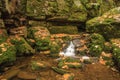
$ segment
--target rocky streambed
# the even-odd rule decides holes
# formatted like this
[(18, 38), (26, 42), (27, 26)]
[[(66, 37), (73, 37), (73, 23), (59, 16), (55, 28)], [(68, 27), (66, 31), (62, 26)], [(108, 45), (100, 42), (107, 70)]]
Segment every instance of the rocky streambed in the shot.
[[(103, 51), (103, 48), (101, 52), (99, 48), (100, 47), (100, 49), (103, 45), (102, 42), (98, 45), (96, 42), (96, 45), (92, 43), (92, 39), (95, 42), (97, 40), (99, 41), (97, 42), (104, 41), (104, 39), (102, 40), (102, 37), (100, 35), (96, 34), (90, 35), (86, 33), (82, 33), (78, 35), (59, 34), (57, 34), (51, 35), (51, 39), (54, 45), (57, 45), (55, 41), (58, 40), (60, 41), (58, 42), (62, 44), (59, 51), (59, 48), (55, 49), (46, 50), (38, 52), (31, 56), (30, 55), (22, 56), (17, 57), (17, 59), (13, 64), (5, 66), (1, 65), (1, 73), (0, 78), (4, 80), (4, 79), (11, 80), (108, 80), (106, 79), (113, 80), (118, 80), (120, 79), (120, 75), (117, 69), (115, 68), (114, 67), (112, 58), (112, 54), (110, 53), (109, 48), (106, 49), (108, 50)], [(76, 47), (75, 48), (76, 57), (78, 58), (72, 57), (60, 57), (58, 53), (60, 52), (57, 52), (66, 49), (68, 44), (67, 40), (72, 40)], [(83, 56), (89, 56), (90, 59), (87, 59), (85, 60), (81, 58)], [(96, 35), (100, 37), (98, 38), (93, 39)], [(93, 47), (91, 45), (95, 45), (95, 47), (91, 49), (89, 47)], [(95, 56), (95, 54), (91, 55), (93, 52), (94, 54), (96, 50), (97, 52)], [(87, 44), (90, 43), (92, 44), (88, 47)], [(107, 42), (105, 45), (107, 44), (107, 47), (109, 46)], [(60, 60), (56, 60), (59, 58), (61, 58)], [(90, 54), (90, 50), (92, 51)], [(101, 39), (100, 41), (98, 39)], [(116, 42), (118, 41), (113, 41)], [(97, 46), (99, 47), (96, 47)], [(99, 53), (100, 52), (102, 53)], [(101, 45), (101, 47), (100, 46)]]

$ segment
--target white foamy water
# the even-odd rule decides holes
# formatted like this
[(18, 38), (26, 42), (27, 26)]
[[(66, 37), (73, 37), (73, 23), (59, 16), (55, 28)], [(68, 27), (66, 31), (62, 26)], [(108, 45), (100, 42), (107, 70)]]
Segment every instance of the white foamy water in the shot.
[(75, 56), (75, 46), (72, 41), (71, 41), (67, 49), (66, 50), (59, 53), (60, 55), (69, 56), (70, 57), (71, 56)]

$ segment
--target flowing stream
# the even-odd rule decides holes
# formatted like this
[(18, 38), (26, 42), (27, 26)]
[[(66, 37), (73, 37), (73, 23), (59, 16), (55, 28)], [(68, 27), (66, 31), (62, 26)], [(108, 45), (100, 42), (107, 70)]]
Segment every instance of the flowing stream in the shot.
[(75, 46), (72, 41), (71, 41), (68, 47), (66, 47), (68, 48), (63, 51), (59, 53), (60, 55), (67, 56), (72, 57), (70, 56), (75, 56)]

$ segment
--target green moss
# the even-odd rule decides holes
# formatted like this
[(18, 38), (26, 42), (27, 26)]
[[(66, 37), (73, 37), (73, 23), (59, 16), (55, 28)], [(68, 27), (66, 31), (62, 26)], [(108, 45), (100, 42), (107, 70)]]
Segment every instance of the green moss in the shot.
[(65, 65), (64, 62), (64, 60), (60, 60), (58, 64), (58, 67), (61, 68)]
[(93, 18), (93, 19), (87, 21), (86, 24), (86, 31), (89, 32), (94, 32), (102, 34), (105, 38), (105, 39), (109, 40), (108, 39), (112, 38), (116, 38), (120, 37), (120, 31), (118, 30), (120, 30), (119, 26), (120, 22), (119, 24), (119, 19), (115, 17), (117, 16), (118, 17), (120, 16), (118, 15), (120, 12), (119, 7), (115, 8), (114, 8), (103, 14), (102, 16)]
[(51, 34), (63, 33), (70, 34), (77, 34), (78, 32), (77, 26), (52, 26), (48, 28)]
[(65, 59), (65, 62), (81, 62), (77, 59), (68, 57), (68, 58)]
[(111, 43), (107, 42), (106, 44), (105, 42), (104, 51), (110, 53), (112, 51), (112, 47)]
[(95, 45), (100, 45), (102, 49), (103, 47), (104, 49), (104, 44), (105, 40), (103, 36), (99, 34), (95, 33), (93, 33), (92, 35), (91, 33), (90, 40), (90, 45), (94, 44)]
[(73, 2), (70, 9), (71, 13), (71, 14), (68, 19), (70, 21), (74, 21), (72, 22), (76, 21), (83, 22), (87, 20), (87, 14), (86, 9), (83, 5), (80, 0), (73, 0)]
[(46, 68), (46, 66), (41, 62), (36, 61), (32, 61), (31, 64), (32, 71), (33, 70), (40, 70)]
[(113, 61), (115, 65), (116, 67), (117, 65), (117, 67), (120, 71), (120, 49), (119, 45), (120, 45), (119, 43), (120, 39), (119, 38), (117, 39), (111, 39), (110, 41), (112, 45), (112, 49), (113, 57)]
[(36, 50), (39, 51), (43, 51), (51, 49), (50, 48), (50, 41), (51, 43), (49, 36), (48, 38), (40, 39), (41, 40), (36, 40), (35, 47)]
[(50, 47), (51, 54), (56, 54), (57, 52), (57, 55), (60, 51), (60, 46), (57, 44), (51, 44)]
[(2, 43), (0, 46), (0, 64), (3, 63), (8, 62), (12, 62), (16, 60), (16, 50), (15, 46), (11, 45), (7, 43)]
[(25, 55), (23, 54), (29, 55), (30, 54), (34, 54), (35, 52), (35, 50), (27, 43), (25, 39), (21, 37), (17, 38), (13, 37), (14, 38), (10, 38), (12, 39), (10, 40), (13, 45), (15, 45), (15, 46), (17, 50), (17, 55), (20, 56)]
[(70, 41), (73, 39), (69, 36), (65, 36), (63, 38), (62, 36), (62, 40), (65, 42)]
[(99, 34), (95, 33), (94, 33), (90, 35), (90, 43), (88, 45), (89, 51), (91, 56), (99, 57), (101, 53), (104, 49), (104, 46), (105, 40), (103, 36)]
[[(61, 68), (66, 65), (69, 67), (70, 68), (82, 68), (82, 64), (80, 64), (80, 60), (72, 58), (68, 58), (70, 57), (67, 58), (63, 60), (61, 59), (58, 64), (58, 67)], [(66, 63), (67, 63), (68, 64), (66, 64)]]
[(90, 46), (89, 51), (91, 56), (99, 57), (103, 49), (102, 49), (100, 45), (94, 45), (94, 44)]
[(56, 67), (52, 67), (53, 70), (58, 73), (64, 75), (62, 74), (69, 73), (70, 73), (70, 71), (64, 70)]

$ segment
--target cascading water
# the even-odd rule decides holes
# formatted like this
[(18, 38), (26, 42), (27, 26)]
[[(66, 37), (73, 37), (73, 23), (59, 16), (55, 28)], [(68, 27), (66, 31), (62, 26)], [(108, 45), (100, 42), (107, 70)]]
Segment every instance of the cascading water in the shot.
[(71, 41), (69, 45), (66, 50), (63, 51), (59, 53), (61, 55), (71, 57), (71, 56), (75, 56), (75, 46), (72, 41)]

